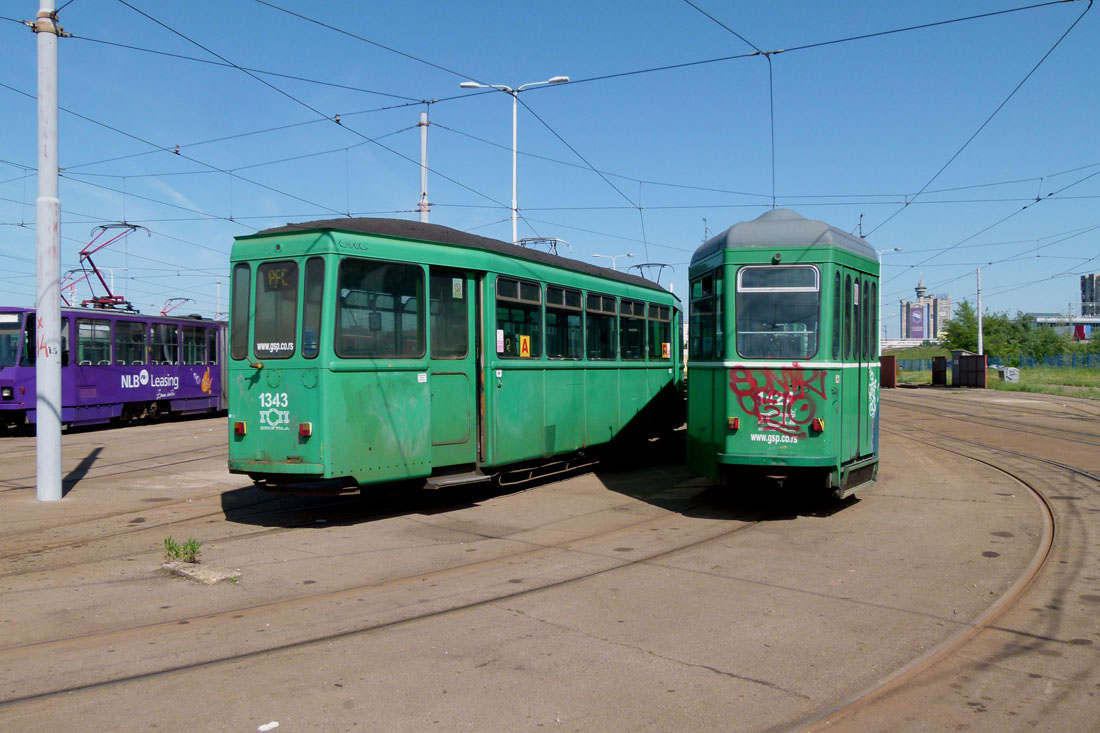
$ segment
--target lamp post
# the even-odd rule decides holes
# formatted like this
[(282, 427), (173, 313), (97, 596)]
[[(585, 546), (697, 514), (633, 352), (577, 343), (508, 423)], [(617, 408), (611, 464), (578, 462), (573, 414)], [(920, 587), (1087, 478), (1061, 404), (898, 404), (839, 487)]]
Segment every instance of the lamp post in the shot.
[(598, 254), (591, 255), (595, 258), (606, 258), (612, 260), (612, 265), (613, 271), (617, 271), (616, 260), (620, 257), (625, 257), (630, 258), (634, 257), (634, 253), (627, 253), (618, 255), (610, 256)]
[[(889, 249), (877, 250), (878, 258), (878, 262), (880, 266), (880, 277), (881, 279), (882, 267), (882, 260), (884, 255), (903, 251), (901, 247), (896, 247)], [(880, 291), (879, 302), (879, 321), (882, 325), (883, 329), (883, 339), (886, 339), (886, 326), (882, 317), (882, 302), (881, 293)], [(880, 353), (881, 351), (881, 341), (880, 343)]]
[(534, 86), (565, 83), (569, 82), (569, 76), (555, 76), (547, 80), (529, 83), (514, 88), (504, 85), (484, 84), (472, 81), (465, 81), (460, 83), (460, 87), (465, 89), (488, 88), (499, 90), (511, 95), (513, 100), (512, 111), (512, 189), (511, 217), (512, 227), (512, 242), (516, 243), (518, 239), (517, 226), (518, 213), (517, 200), (517, 113), (518, 93)]

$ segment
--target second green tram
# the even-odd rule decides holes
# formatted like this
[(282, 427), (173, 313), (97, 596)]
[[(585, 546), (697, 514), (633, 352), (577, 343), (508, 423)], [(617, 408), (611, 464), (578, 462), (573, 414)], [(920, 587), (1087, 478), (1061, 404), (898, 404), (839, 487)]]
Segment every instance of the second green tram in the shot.
[(440, 226), (402, 220), (349, 218), (288, 225), (237, 238), (233, 247), (228, 377), (229, 469), (263, 484), (287, 484), (304, 489), (350, 489), (376, 483), (411, 482), (434, 486), (483, 481), (500, 474), (521, 475), (555, 457), (573, 455), (627, 433), (643, 434), (678, 427), (683, 420), (680, 306), (677, 297), (649, 280)]
[(693, 255), (690, 267), (687, 454), (689, 466), (713, 480), (735, 487), (765, 478), (810, 482), (843, 497), (872, 484), (877, 476), (879, 421), (879, 264), (875, 250), (865, 241), (820, 221), (809, 220), (790, 210), (774, 209), (752, 221), (739, 223), (704, 243)]

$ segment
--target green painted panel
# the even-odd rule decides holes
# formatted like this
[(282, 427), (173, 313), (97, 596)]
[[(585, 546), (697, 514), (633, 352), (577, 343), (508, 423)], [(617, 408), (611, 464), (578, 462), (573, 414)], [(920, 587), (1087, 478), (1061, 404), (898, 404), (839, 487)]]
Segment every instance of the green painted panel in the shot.
[(725, 420), (724, 390), (716, 393), (720, 396), (716, 399), (715, 383), (724, 384), (725, 370), (701, 367), (693, 367), (689, 369), (688, 380), (687, 463), (692, 469), (713, 480), (717, 480), (716, 455), (719, 449), (716, 436), (716, 424), (718, 420)]
[(501, 376), (493, 379), (494, 398), (492, 410), (493, 414), (494, 460), (495, 464), (505, 464), (542, 456), (545, 442), (543, 408), (545, 395), (542, 370), (529, 369), (505, 369), (501, 370)]
[(468, 375), (464, 373), (432, 372), (430, 376), (432, 424), (431, 440), (433, 446), (443, 446), (469, 443), (474, 435), (473, 410), (473, 386)]
[(557, 368), (545, 372), (545, 423), (542, 437), (544, 455), (575, 451), (582, 448), (587, 444), (585, 430), (585, 377), (583, 368)]
[(332, 450), (331, 474), (335, 476), (351, 475), (362, 481), (386, 479), (391, 480), (427, 476), (431, 470), (430, 437), (430, 394), (427, 379), (420, 381), (423, 371), (363, 371), (331, 373), (332, 389), (327, 401), (328, 413), (325, 427)]
[(616, 369), (593, 369), (586, 373), (585, 421), (588, 445), (595, 445), (608, 442), (615, 436), (619, 427), (618, 385), (619, 377)]
[[(229, 454), (230, 466), (239, 470), (268, 470), (284, 473), (307, 472), (303, 465), (312, 466), (313, 472), (324, 459), (324, 439), (316, 434), (306, 438), (299, 438), (299, 424), (308, 422), (316, 426), (321, 418), (321, 395), (315, 369), (293, 369), (265, 368), (234, 371), (230, 373)], [(233, 435), (233, 425), (242, 420), (246, 426), (246, 435)]]

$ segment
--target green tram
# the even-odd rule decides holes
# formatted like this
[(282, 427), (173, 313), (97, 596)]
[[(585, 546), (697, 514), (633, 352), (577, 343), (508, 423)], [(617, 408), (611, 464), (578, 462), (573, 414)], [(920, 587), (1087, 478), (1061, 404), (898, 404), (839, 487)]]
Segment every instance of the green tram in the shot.
[(583, 463), (585, 450), (624, 435), (677, 427), (684, 421), (679, 298), (649, 280), (440, 226), (403, 220), (346, 218), (290, 225), (236, 238), (232, 251), (230, 358), (228, 366), (229, 469), (261, 484), (290, 485), (297, 489), (350, 489), (375, 483), (408, 482), (429, 488), (498, 478), (505, 483)]
[(841, 499), (873, 483), (877, 475), (879, 372), (878, 350), (879, 266), (876, 252), (866, 241), (819, 221), (809, 220), (790, 210), (774, 209), (752, 221), (739, 223), (704, 243), (694, 254), (690, 266), (687, 464), (704, 475), (727, 486), (768, 477), (831, 489)]

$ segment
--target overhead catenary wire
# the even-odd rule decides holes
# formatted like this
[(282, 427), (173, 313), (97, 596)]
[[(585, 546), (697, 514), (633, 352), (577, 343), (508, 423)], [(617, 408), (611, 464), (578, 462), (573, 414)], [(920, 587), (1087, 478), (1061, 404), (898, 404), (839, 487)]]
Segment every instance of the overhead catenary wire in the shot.
[[(1083, 11), (1063, 33), (1023, 78), (971, 135), (949, 158), (913, 197), (918, 197), (944, 172), (988, 125), (1016, 94), (1086, 15), (1091, 8), (1093, 0), (1089, 0)], [(885, 220), (874, 227), (867, 233), (868, 237), (891, 221), (909, 205), (908, 201)]]

